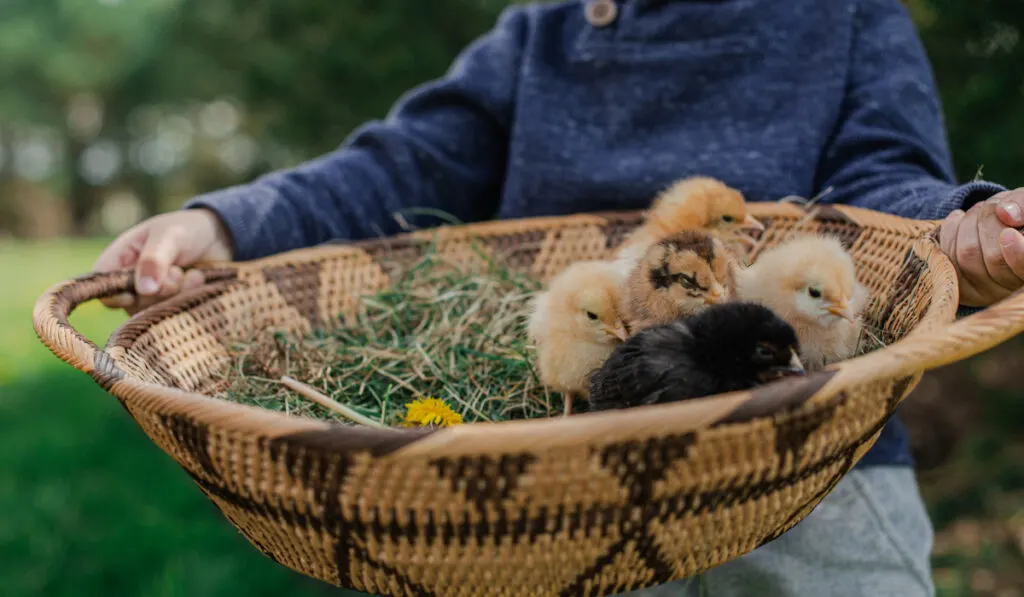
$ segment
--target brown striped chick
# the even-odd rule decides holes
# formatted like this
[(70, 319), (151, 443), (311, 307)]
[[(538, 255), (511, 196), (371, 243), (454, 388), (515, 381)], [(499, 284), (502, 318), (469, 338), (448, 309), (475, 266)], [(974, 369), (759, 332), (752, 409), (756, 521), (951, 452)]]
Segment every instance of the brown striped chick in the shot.
[(653, 326), (667, 323), (694, 315), (710, 305), (726, 302), (730, 297), (737, 265), (732, 255), (717, 238), (702, 230), (685, 230), (654, 243), (643, 255), (631, 273), (627, 285), (625, 306), (631, 333)]
[(537, 351), (536, 362), (541, 381), (548, 388), (563, 394), (565, 415), (570, 415), (575, 398), (589, 399), (590, 375), (601, 366), (617, 345), (626, 340), (628, 332), (620, 306), (626, 277), (611, 261), (585, 261), (575, 263), (553, 278), (545, 291), (538, 294), (533, 302), (527, 328), (528, 334)]
[(746, 249), (757, 242), (745, 232), (755, 230), (763, 231), (765, 227), (748, 213), (745, 199), (739, 191), (714, 178), (700, 176), (682, 179), (672, 184), (658, 195), (647, 212), (644, 223), (630, 235), (616, 253), (616, 258), (625, 261), (625, 269), (631, 269), (651, 244), (686, 229), (705, 229), (719, 237), (737, 256), (746, 255)]
[(736, 293), (739, 300), (759, 303), (772, 309), (796, 330), (801, 348), (801, 358), (808, 371), (820, 370), (828, 365), (855, 356), (862, 330), (861, 314), (868, 297), (867, 290), (857, 281), (854, 261), (837, 239), (826, 236), (808, 235), (785, 242), (762, 253), (751, 266), (737, 274)]

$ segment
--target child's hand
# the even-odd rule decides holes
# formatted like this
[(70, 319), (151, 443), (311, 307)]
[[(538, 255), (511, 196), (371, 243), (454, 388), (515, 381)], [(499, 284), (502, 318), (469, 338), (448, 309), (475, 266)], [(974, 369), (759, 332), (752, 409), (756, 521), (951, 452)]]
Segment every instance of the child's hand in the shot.
[(201, 273), (195, 270), (184, 273), (183, 268), (204, 260), (231, 260), (233, 251), (228, 234), (215, 213), (204, 209), (189, 209), (153, 217), (124, 232), (105, 249), (94, 264), (94, 271), (103, 272), (135, 267), (135, 287), (138, 296), (127, 294), (106, 298), (101, 301), (110, 308), (123, 308), (131, 314), (181, 291), (201, 285), (204, 281)]
[(1005, 298), (1024, 285), (1024, 237), (1017, 229), (1024, 226), (1024, 188), (1001, 193), (970, 208), (966, 213), (960, 210), (951, 213), (943, 223), (940, 233), (940, 243), (943, 251), (953, 262), (958, 272), (961, 305), (972, 307), (987, 307)]

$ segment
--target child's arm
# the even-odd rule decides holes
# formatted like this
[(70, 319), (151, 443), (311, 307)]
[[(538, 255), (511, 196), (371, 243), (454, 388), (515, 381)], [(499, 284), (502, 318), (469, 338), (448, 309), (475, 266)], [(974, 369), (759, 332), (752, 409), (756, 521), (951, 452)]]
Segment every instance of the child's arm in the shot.
[(445, 211), (464, 221), (484, 219), (496, 211), (503, 178), (521, 54), (527, 32), (527, 15), (523, 7), (506, 9), (494, 29), (464, 49), (443, 78), (421, 86), (400, 99), (383, 122), (370, 123), (353, 133), (338, 150), (296, 168), (267, 175), (251, 183), (197, 197), (186, 205), (188, 209), (151, 218), (122, 233), (98, 257), (93, 270), (100, 272), (133, 267), (136, 293), (106, 298), (103, 302), (113, 308), (123, 308), (131, 313), (203, 282), (201, 273), (183, 270), (199, 261), (217, 259), (247, 260), (336, 239), (355, 239), (394, 232), (400, 228), (392, 214), (410, 206)]
[(821, 201), (850, 204), (913, 218), (940, 219), (957, 209), (964, 209), (1005, 189), (989, 182), (974, 182), (956, 186), (940, 105), (930, 65), (912, 21), (898, 0), (861, 0), (857, 4), (856, 24), (850, 52), (850, 77), (840, 115), (821, 163), (816, 182), (817, 190), (833, 188)]
[[(821, 162), (816, 186), (820, 190), (832, 188), (821, 200), (860, 206), (913, 218), (948, 219), (941, 232), (941, 246), (958, 270), (962, 305), (975, 307), (988, 306), (1024, 286), (1024, 239), (1016, 230), (1002, 231), (1006, 226), (1020, 226), (1024, 219), (1013, 217), (1004, 207), (1013, 204), (1024, 206), (1024, 191), (1007, 192), (1003, 187), (983, 180), (956, 185), (939, 100), (928, 61), (910, 17), (898, 0), (860, 0), (852, 44), (850, 74), (846, 97), (833, 135)], [(985, 200), (996, 197), (1003, 209)]]
[(338, 150), (291, 170), (270, 174), (251, 183), (200, 196), (185, 207), (205, 207), (220, 215), (233, 241), (235, 259), (246, 260), (336, 239), (355, 239), (396, 232), (401, 228), (391, 214), (404, 208), (433, 208), (447, 212), (464, 221), (481, 220), (496, 211), (501, 189), (521, 51), (526, 31), (526, 16), (522, 9), (510, 9), (503, 14), (495, 28), (463, 50), (444, 77), (420, 87), (400, 98), (384, 121), (370, 122), (354, 132)]

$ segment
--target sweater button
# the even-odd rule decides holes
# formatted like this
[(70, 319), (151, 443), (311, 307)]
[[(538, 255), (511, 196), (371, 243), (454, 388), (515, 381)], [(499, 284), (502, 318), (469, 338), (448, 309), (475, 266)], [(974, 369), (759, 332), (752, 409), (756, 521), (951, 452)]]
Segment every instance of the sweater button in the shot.
[(618, 10), (617, 6), (613, 0), (590, 0), (585, 7), (585, 15), (588, 22), (595, 27), (604, 27), (610, 24), (616, 19)]

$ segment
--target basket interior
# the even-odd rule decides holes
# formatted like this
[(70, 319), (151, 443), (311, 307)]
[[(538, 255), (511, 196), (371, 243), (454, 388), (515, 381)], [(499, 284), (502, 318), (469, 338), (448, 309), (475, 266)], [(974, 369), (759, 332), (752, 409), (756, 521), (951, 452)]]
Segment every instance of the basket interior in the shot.
[[(355, 244), (321, 247), (239, 265), (236, 274), (188, 296), (172, 300), (141, 313), (113, 335), (106, 349), (130, 377), (192, 392), (207, 393), (221, 381), (232, 362), (226, 347), (269, 328), (301, 333), (334, 325), (352, 315), (358, 296), (386, 287), (395, 265), (414, 261), (430, 248), (465, 266), (483, 265), (480, 249), (510, 268), (544, 282), (576, 260), (608, 257), (640, 221), (640, 215), (583, 216), (443, 229)], [(856, 261), (859, 280), (871, 291), (866, 320), (887, 345), (918, 329), (933, 299), (935, 281), (928, 267), (929, 253), (939, 248), (921, 236), (918, 229), (881, 220), (866, 225), (833, 208), (824, 207), (808, 214), (797, 208), (753, 206), (753, 212), (767, 227), (751, 257), (797, 233), (820, 232), (835, 235), (848, 247)]]

